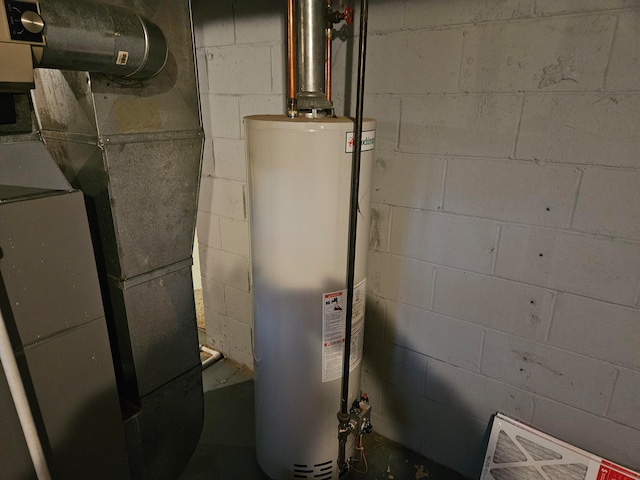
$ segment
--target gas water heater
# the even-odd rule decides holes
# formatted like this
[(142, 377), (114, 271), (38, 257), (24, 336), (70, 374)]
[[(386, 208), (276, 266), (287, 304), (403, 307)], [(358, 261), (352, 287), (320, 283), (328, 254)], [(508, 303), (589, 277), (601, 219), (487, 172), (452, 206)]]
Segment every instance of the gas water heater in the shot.
[[(254, 367), (257, 458), (262, 470), (274, 480), (314, 479), (319, 480), (339, 480), (351, 472), (349, 460), (355, 455), (362, 433), (370, 429), (370, 409), (360, 390), (360, 376), (364, 337), (366, 272), (371, 206), (371, 188), (376, 128), (375, 120), (334, 117), (330, 94), (331, 25), (349, 18), (350, 12), (332, 12), (330, 0), (289, 0), (289, 92), (288, 115), (258, 115), (245, 118), (251, 231), (252, 281), (254, 301)], [(336, 416), (341, 401), (349, 405), (353, 426), (338, 422)], [(343, 364), (347, 341), (349, 365)], [(358, 168), (354, 175), (353, 167), (356, 155)], [(348, 296), (353, 306), (348, 309)]]
[[(321, 119), (289, 118), (284, 116), (255, 116), (245, 118), (250, 189), (251, 246), (253, 269), (254, 317), (254, 360), (257, 443), (258, 460), (264, 471), (274, 479), (312, 478), (323, 480), (337, 479), (337, 429), (336, 417), (340, 396), (344, 340), (344, 314), (346, 307), (345, 275), (347, 260), (349, 199), (354, 122), (346, 117)], [(375, 122), (367, 119), (363, 126), (368, 143), (362, 154), (353, 316), (350, 363), (349, 404), (360, 399), (360, 368), (363, 348), (366, 272), (371, 204), (371, 182), (374, 157)], [(355, 443), (353, 436), (346, 450), (353, 451)]]

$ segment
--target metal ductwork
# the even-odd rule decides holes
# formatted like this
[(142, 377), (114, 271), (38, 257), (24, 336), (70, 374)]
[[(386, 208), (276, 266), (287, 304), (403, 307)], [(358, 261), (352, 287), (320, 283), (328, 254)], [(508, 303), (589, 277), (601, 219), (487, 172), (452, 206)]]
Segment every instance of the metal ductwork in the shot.
[[(0, 18), (0, 60), (10, 57), (19, 64), (6, 69), (0, 77), (0, 91), (21, 91), (33, 87), (32, 68), (37, 67), (81, 71), (98, 72), (134, 80), (146, 79), (156, 75), (163, 69), (168, 57), (167, 41), (162, 31), (157, 25), (135, 11), (116, 5), (80, 0), (49, 0), (42, 2), (31, 0), (8, 0)], [(15, 82), (25, 77), (27, 81)]]
[[(20, 70), (0, 70), (0, 115), (0, 168), (10, 156), (11, 145), (29, 142), (42, 146), (41, 139), (72, 190), (83, 191), (102, 297), (108, 334), (120, 406), (131, 479), (175, 480), (187, 463), (198, 441), (203, 419), (203, 397), (191, 269), (203, 141), (195, 67), (189, 2), (108, 0), (103, 2), (75, 0), (5, 1), (6, 21), (0, 18), (0, 62), (9, 57)], [(54, 442), (44, 431), (45, 455), (55, 460)], [(32, 110), (24, 92), (35, 85)], [(10, 167), (26, 168), (28, 164), (14, 156)], [(126, 474), (109, 476), (106, 470), (95, 478), (127, 478)], [(12, 302), (1, 299), (3, 317)], [(31, 128), (34, 110), (39, 127)]]
[(142, 79), (154, 76), (162, 70), (167, 59), (167, 43), (163, 33), (159, 27), (134, 11), (119, 6), (89, 2), (82, 0), (47, 0), (40, 3), (46, 41), (41, 60), (37, 63), (39, 67), (67, 70), (79, 70), (105, 73), (133, 79)]

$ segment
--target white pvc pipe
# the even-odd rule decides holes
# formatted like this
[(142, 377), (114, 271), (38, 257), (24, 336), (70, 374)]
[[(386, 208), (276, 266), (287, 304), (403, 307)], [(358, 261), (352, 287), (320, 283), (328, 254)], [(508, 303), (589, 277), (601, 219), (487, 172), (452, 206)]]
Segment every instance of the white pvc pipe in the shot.
[(0, 313), (0, 359), (14, 403), (38, 480), (52, 480), (49, 471), (26, 394), (3, 317), (1, 310)]
[(211, 349), (203, 345), (199, 346), (200, 351), (205, 353), (209, 355), (209, 358), (201, 362), (203, 370), (208, 367), (212, 365), (223, 358), (223, 356), (221, 352)]

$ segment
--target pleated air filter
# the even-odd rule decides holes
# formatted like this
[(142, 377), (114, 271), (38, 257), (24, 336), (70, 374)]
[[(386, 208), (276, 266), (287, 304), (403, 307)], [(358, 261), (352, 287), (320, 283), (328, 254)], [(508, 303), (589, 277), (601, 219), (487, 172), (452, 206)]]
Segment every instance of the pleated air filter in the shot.
[(498, 413), (494, 419), (485, 459), (481, 480), (640, 480), (640, 475), (554, 438), (517, 421)]

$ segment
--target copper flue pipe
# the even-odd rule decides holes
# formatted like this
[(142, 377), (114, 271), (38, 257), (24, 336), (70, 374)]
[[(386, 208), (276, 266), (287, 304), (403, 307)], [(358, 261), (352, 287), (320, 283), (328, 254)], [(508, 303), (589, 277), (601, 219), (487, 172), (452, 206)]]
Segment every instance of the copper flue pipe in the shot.
[(296, 82), (295, 75), (296, 77), (295, 60), (295, 48), (294, 39), (295, 35), (294, 28), (294, 0), (288, 0), (287, 32), (288, 32), (287, 44), (288, 66), (287, 70), (288, 74), (288, 91), (289, 109), (293, 108), (295, 103), (296, 90)]

